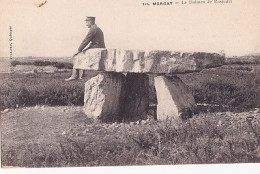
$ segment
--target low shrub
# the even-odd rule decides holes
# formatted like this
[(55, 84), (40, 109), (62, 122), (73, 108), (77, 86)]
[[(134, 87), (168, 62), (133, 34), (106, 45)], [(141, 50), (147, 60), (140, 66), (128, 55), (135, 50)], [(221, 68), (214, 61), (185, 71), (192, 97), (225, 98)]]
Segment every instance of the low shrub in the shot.
[(33, 62), (22, 62), (15, 60), (13, 61), (11, 61), (11, 66), (22, 65), (33, 65)]
[(72, 63), (60, 62), (56, 62), (52, 65), (55, 67), (59, 69), (72, 69), (73, 68), (73, 64)]
[(37, 60), (33, 62), (33, 65), (38, 66), (48, 66), (53, 64), (53, 63), (49, 61), (45, 61)]
[(73, 64), (68, 62), (57, 62), (37, 60), (35, 61), (26, 61), (20, 62), (22, 61), (13, 60), (15, 61), (11, 61), (11, 66), (22, 65), (27, 65), (42, 66), (53, 66), (59, 69), (71, 69), (73, 68)]

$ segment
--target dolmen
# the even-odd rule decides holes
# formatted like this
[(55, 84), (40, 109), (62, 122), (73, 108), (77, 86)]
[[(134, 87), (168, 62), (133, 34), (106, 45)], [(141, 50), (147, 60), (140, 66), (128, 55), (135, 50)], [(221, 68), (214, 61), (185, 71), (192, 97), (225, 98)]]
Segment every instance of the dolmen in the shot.
[(125, 121), (123, 120), (133, 121), (145, 118), (149, 105), (149, 74), (154, 74), (154, 83), (156, 91), (157, 101), (157, 119), (162, 120), (169, 118), (184, 119), (192, 117), (192, 114), (196, 112), (196, 104), (193, 96), (186, 85), (175, 75), (185, 73), (198, 72), (206, 68), (218, 67), (224, 64), (225, 60), (225, 56), (220, 54), (199, 52), (185, 53), (173, 51), (161, 51), (155, 50), (151, 51), (133, 50), (109, 49), (98, 48), (89, 50), (84, 54), (79, 54), (74, 61), (74, 68), (88, 70), (94, 70), (99, 71), (98, 75), (89, 79), (85, 84), (84, 103), (83, 112), (89, 117), (93, 117), (105, 122), (118, 121)]

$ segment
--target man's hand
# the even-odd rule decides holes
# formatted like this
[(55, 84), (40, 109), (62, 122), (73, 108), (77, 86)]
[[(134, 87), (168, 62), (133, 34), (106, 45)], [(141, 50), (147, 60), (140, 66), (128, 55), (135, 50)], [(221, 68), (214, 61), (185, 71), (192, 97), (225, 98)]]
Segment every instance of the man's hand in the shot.
[(73, 58), (78, 55), (79, 52), (78, 52), (74, 54), (73, 57)]
[(73, 56), (73, 58), (79, 54), (80, 53), (86, 54), (84, 53), (89, 49), (87, 48), (85, 49), (80, 52), (75, 53)]

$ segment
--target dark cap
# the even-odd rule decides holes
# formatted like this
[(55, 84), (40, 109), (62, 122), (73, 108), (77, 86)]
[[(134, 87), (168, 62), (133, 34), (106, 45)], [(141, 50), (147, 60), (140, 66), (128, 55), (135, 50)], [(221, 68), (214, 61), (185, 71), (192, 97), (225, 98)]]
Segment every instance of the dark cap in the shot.
[(95, 21), (95, 17), (89, 16), (87, 16), (85, 20), (86, 21)]

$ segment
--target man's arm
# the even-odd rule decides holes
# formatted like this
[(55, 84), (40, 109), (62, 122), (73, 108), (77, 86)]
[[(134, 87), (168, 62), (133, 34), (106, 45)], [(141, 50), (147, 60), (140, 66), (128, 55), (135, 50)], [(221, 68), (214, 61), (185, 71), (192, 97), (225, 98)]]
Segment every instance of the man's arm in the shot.
[(78, 49), (78, 52), (81, 52), (90, 42), (93, 38), (95, 34), (95, 30), (91, 28), (90, 29), (87, 35), (83, 41), (82, 42)]

